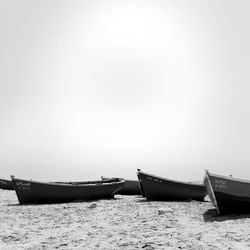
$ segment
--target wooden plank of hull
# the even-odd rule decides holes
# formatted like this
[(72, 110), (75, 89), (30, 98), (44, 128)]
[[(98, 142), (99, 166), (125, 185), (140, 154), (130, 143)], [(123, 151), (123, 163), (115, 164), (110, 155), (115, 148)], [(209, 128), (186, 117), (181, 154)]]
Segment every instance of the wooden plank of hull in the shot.
[(144, 173), (145, 172), (138, 171), (138, 177), (141, 184), (144, 196), (149, 200), (190, 200), (190, 199), (203, 201), (207, 193), (205, 186), (200, 184), (194, 184), (182, 182), (175, 181), (152, 175)]
[(115, 193), (124, 185), (124, 181), (122, 180), (111, 183), (104, 182), (103, 184), (99, 182), (96, 184), (84, 184), (76, 185), (60, 183), (46, 183), (30, 181), (19, 179), (13, 178), (12, 181), (20, 204), (26, 204), (57, 203), (77, 201), (82, 201), (98, 199), (108, 199), (113, 198)]
[(14, 188), (12, 182), (8, 180), (0, 179), (0, 189), (9, 190), (14, 190)]
[(236, 212), (246, 212), (250, 213), (250, 181), (238, 179), (215, 174), (206, 171), (206, 176), (205, 174), (204, 182), (207, 188), (210, 199), (216, 208), (217, 208), (218, 214), (224, 214)]

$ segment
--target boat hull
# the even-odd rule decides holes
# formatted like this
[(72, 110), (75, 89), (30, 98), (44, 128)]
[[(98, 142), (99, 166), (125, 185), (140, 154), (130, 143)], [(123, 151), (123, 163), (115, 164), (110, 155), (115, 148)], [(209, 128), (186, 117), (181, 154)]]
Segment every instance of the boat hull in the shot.
[[(125, 179), (125, 183), (123, 187), (119, 190), (118, 190), (116, 194), (127, 195), (141, 195), (140, 184), (139, 186), (139, 181), (135, 180), (131, 180)], [(100, 178), (103, 180), (109, 180), (112, 178), (102, 177)]]
[(90, 182), (85, 184), (77, 183), (56, 182), (52, 183), (47, 183), (31, 181), (20, 179), (12, 178), (12, 182), (14, 187), (20, 204), (31, 204), (54, 203), (60, 203), (76, 201), (84, 201), (100, 199), (108, 199), (113, 198), (115, 193), (124, 186), (124, 180), (117, 180), (113, 182)]
[(250, 182), (248, 181), (234, 178), (215, 174), (206, 171), (204, 182), (208, 191), (208, 194), (211, 201), (216, 208), (218, 212), (221, 216), (223, 214), (227, 214), (237, 212), (250, 213)]
[(167, 200), (171, 201), (176, 200), (196, 200), (203, 201), (207, 193), (205, 186), (201, 184), (194, 184), (182, 182), (178, 182), (149, 174), (139, 171), (137, 173), (141, 188), (141, 192), (144, 197), (148, 200)]
[(126, 195), (141, 195), (140, 186), (139, 187), (139, 182), (135, 180), (125, 180), (125, 184), (124, 185), (117, 193), (117, 194)]
[(0, 179), (0, 189), (9, 190), (14, 190), (14, 188), (12, 182), (8, 180)]

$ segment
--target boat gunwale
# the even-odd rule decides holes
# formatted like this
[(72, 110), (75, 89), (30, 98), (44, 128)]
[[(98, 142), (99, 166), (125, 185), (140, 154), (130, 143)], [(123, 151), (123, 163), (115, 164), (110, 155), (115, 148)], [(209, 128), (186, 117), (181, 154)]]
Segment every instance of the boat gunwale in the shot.
[(126, 182), (131, 182), (129, 181), (134, 182), (138, 182), (138, 180), (129, 179), (123, 178), (125, 179), (116, 177), (109, 177), (111, 178), (107, 177), (101, 176), (101, 179), (105, 181), (105, 180), (118, 179), (122, 179), (126, 181), (124, 182), (128, 181)]
[(145, 172), (141, 171), (137, 171), (137, 173), (139, 178), (139, 174), (141, 173), (145, 175), (151, 176), (151, 177), (160, 179), (170, 182), (174, 183), (187, 185), (191, 186), (204, 187), (204, 184), (202, 183), (195, 183), (191, 182), (179, 181), (174, 180), (163, 177), (161, 177), (151, 174), (149, 174)]
[[(70, 187), (82, 187), (95, 186), (102, 187), (103, 185), (108, 186), (116, 184), (124, 183), (126, 182), (122, 179), (119, 179), (119, 181), (109, 182), (104, 182), (98, 181), (100, 182), (95, 183), (75, 184), (66, 183), (60, 182), (62, 183), (52, 182), (45, 182), (30, 180), (21, 179), (13, 177), (11, 177), (13, 181), (22, 181), (28, 183), (26, 182), (33, 183), (43, 185), (59, 186)], [(77, 183), (76, 181), (75, 183)]]
[(250, 181), (245, 179), (236, 178), (231, 176), (223, 176), (225, 175), (216, 174), (214, 173), (209, 171), (209, 175), (215, 177), (217, 177), (231, 181), (241, 182), (245, 183), (250, 184)]

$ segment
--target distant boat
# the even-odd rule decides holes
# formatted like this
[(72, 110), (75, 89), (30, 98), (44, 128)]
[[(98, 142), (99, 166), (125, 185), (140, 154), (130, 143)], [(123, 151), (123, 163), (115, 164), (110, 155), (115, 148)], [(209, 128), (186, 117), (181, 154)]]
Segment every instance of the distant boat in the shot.
[(0, 179), (0, 189), (10, 190), (14, 190), (14, 188), (12, 182), (13, 181), (2, 179)]
[(99, 199), (110, 199), (114, 197), (114, 195), (125, 183), (123, 179), (115, 178), (104, 181), (97, 181), (75, 182), (39, 182), (31, 180), (25, 180), (16, 178), (13, 176), (11, 176), (12, 182), (18, 199), (20, 204), (31, 204), (54, 203), (60, 203), (76, 201), (83, 201)]
[(206, 171), (204, 179), (204, 183), (208, 191), (208, 194), (211, 201), (216, 208), (219, 215), (237, 212), (245, 212), (250, 213), (250, 181), (241, 179), (234, 178), (230, 176), (225, 176), (212, 173), (207, 170)]
[[(135, 180), (131, 180), (125, 179), (125, 183), (123, 187), (119, 190), (118, 190), (116, 194), (127, 195), (141, 195), (140, 187), (139, 185), (139, 181)], [(112, 178), (107, 178), (102, 176), (101, 179), (104, 180), (108, 180)]]
[(138, 168), (137, 176), (140, 183), (142, 195), (148, 200), (166, 200), (170, 201), (179, 200), (194, 200), (203, 201), (207, 193), (205, 186), (201, 184), (189, 182), (182, 182), (160, 177), (143, 172)]

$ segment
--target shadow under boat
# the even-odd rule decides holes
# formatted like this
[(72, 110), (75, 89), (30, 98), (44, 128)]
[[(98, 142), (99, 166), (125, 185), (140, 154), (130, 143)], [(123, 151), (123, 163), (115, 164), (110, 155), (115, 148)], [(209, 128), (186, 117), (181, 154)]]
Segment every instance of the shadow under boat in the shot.
[(204, 221), (207, 222), (221, 222), (229, 220), (235, 220), (247, 218), (250, 218), (250, 213), (239, 213), (241, 212), (231, 214), (223, 215), (219, 215), (216, 209), (208, 209), (203, 215)]

